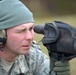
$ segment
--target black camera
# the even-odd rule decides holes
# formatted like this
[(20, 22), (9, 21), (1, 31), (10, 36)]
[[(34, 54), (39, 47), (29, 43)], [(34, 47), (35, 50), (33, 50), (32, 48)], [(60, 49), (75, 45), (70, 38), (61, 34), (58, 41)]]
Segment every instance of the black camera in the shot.
[(71, 25), (68, 24), (60, 21), (56, 21), (49, 23), (45, 23), (45, 25), (37, 25), (34, 27), (34, 31), (39, 34), (43, 34), (44, 36), (43, 40), (42, 41), (43, 45), (47, 48), (49, 53), (56, 53), (63, 56), (64, 58), (64, 56), (68, 57), (69, 56), (71, 58), (76, 57), (76, 28), (71, 26)]

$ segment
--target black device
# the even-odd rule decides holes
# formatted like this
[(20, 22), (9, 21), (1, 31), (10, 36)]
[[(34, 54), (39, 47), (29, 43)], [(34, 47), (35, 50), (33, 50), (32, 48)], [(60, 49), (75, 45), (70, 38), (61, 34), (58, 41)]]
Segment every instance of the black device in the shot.
[(55, 58), (59, 60), (63, 60), (61, 59), (65, 60), (69, 60), (75, 57), (76, 57), (76, 28), (71, 26), (71, 25), (68, 24), (60, 21), (56, 21), (49, 23), (45, 23), (45, 25), (37, 25), (34, 27), (34, 31), (39, 34), (43, 34), (44, 36), (43, 40), (42, 41), (43, 45), (48, 49), (49, 55), (54, 57)]
[(6, 40), (6, 34), (5, 30), (0, 30), (0, 50), (5, 46)]

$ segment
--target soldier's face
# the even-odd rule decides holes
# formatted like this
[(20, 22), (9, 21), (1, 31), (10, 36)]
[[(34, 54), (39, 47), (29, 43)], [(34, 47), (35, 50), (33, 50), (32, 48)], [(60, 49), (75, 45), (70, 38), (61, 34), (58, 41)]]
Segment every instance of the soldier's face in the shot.
[(7, 36), (6, 47), (5, 45), (6, 50), (7, 52), (7, 50), (13, 53), (20, 54), (26, 54), (29, 50), (31, 46), (34, 36), (34, 31), (33, 30), (34, 24), (32, 23), (25, 23), (27, 24), (23, 24), (9, 29), (7, 29)]

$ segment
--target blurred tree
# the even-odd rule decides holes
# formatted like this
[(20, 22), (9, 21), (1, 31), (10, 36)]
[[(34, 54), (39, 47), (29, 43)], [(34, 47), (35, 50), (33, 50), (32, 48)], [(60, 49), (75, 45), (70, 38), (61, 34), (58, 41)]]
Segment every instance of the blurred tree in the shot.
[(76, 7), (76, 0), (20, 0), (27, 6), (29, 7), (27, 8), (30, 8), (32, 12), (39, 12), (37, 13), (42, 12), (48, 12), (59, 15), (62, 14), (76, 14), (76, 9), (75, 11)]
[(76, 14), (76, 9), (75, 11), (76, 7), (76, 0), (55, 0), (55, 8), (57, 13), (64, 14)]

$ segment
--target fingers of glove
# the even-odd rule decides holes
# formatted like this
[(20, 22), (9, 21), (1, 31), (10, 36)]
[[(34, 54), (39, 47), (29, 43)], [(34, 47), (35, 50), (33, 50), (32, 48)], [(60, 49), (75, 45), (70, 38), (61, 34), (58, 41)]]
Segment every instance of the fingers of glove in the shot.
[(55, 64), (55, 66), (60, 66), (58, 67), (66, 66), (70, 66), (69, 61), (56, 61)]
[(66, 71), (70, 71), (70, 67), (68, 66), (64, 67), (55, 67), (54, 66), (53, 71), (58, 72)]
[(57, 75), (70, 75), (70, 71), (65, 71), (63, 72), (56, 72)]
[(55, 63), (55, 67), (54, 65), (53, 71), (58, 72), (70, 71), (70, 68), (69, 61), (61, 62), (62, 61), (58, 61), (56, 62)]

